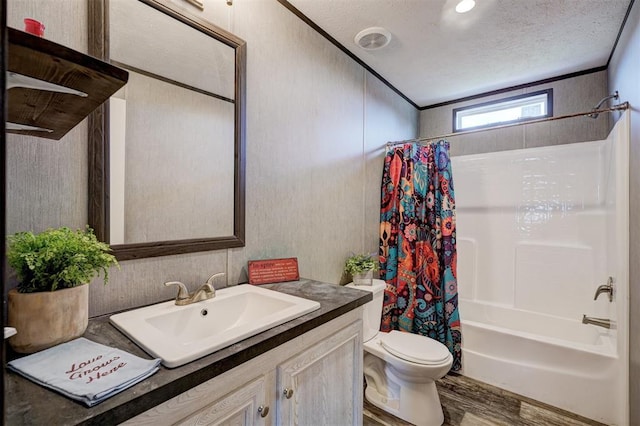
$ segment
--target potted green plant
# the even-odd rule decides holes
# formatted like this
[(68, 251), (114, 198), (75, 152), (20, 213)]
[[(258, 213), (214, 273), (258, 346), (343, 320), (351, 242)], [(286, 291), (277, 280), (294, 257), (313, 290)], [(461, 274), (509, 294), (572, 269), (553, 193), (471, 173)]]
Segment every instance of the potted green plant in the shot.
[(355, 254), (347, 258), (344, 269), (347, 274), (351, 276), (355, 285), (372, 285), (373, 272), (378, 269), (378, 261), (373, 254)]
[(37, 234), (30, 232), (19, 232), (8, 237), (7, 262), (15, 271), (19, 282), (17, 287), (8, 292), (8, 325), (17, 329), (17, 334), (8, 341), (17, 353), (32, 353), (81, 336), (88, 326), (88, 288), (87, 284), (102, 271), (104, 278), (104, 284), (108, 282), (108, 268), (118, 265), (107, 244), (100, 242), (89, 227), (84, 230), (72, 230), (66, 227), (55, 229), (49, 229)]

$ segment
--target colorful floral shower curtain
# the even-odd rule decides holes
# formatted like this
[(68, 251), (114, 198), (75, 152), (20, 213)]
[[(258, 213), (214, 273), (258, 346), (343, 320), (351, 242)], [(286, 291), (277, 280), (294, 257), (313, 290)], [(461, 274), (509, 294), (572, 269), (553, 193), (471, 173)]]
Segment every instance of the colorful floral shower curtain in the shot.
[(409, 143), (388, 148), (384, 163), (382, 190), (380, 245), (381, 278), (388, 284), (385, 292), (381, 331), (400, 330), (428, 336), (445, 344), (454, 357), (452, 371), (461, 369), (461, 340), (456, 273), (456, 240), (454, 192), (448, 142), (442, 140), (428, 145)]

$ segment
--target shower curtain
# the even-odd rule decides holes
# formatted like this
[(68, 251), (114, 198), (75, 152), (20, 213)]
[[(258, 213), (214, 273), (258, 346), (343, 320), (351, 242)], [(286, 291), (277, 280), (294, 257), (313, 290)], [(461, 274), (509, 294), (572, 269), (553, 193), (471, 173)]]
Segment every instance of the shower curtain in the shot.
[(461, 339), (456, 276), (456, 245), (454, 192), (448, 142), (443, 140), (427, 145), (409, 143), (388, 148), (385, 158), (383, 172), (380, 235), (380, 276), (387, 284), (385, 291), (381, 331), (401, 330), (427, 336), (445, 344), (453, 356), (452, 371), (458, 371), (461, 367)]

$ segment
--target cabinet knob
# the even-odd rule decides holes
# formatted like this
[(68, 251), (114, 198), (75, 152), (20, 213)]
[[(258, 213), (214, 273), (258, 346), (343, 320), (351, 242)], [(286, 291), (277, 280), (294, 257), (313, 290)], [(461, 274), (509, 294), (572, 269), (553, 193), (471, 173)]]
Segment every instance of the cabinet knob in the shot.
[(293, 389), (287, 388), (286, 387), (283, 391), (283, 395), (288, 399), (290, 399), (292, 396), (294, 392)]
[(262, 405), (258, 407), (258, 410), (257, 410), (261, 417), (263, 418), (267, 416), (269, 412), (269, 407), (264, 405)]

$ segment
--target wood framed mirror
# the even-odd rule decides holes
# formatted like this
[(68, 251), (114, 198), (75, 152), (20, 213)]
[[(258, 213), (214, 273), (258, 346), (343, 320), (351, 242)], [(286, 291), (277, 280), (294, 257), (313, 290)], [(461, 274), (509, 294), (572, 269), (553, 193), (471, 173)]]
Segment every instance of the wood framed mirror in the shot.
[(129, 70), (129, 83), (89, 117), (89, 222), (99, 239), (109, 243), (118, 260), (125, 260), (245, 246), (245, 85), (246, 43), (232, 34), (166, 0), (90, 0), (89, 5), (89, 54)]

